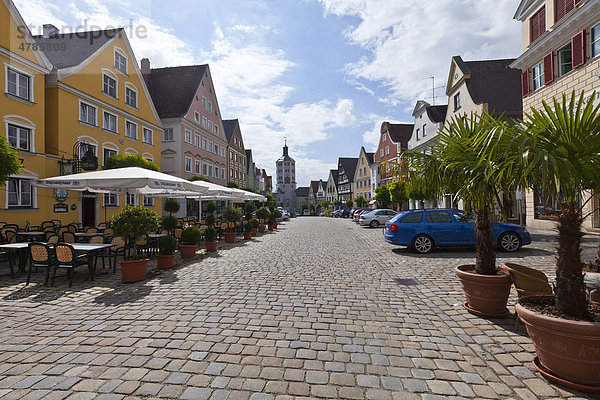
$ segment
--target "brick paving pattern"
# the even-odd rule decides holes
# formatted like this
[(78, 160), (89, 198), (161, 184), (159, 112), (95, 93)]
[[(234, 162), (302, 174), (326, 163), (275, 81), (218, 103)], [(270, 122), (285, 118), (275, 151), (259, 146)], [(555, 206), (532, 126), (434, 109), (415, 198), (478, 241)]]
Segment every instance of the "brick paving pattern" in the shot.
[[(515, 333), (513, 317), (502, 320), (485, 320), (469, 314), (463, 309), (464, 296), (453, 270), (456, 265), (473, 262), (472, 250), (443, 251), (423, 256), (384, 243), (380, 229), (364, 229), (347, 220), (303, 217), (281, 224), (277, 232), (223, 247), (218, 253), (166, 272), (153, 270), (145, 282), (121, 285), (119, 273), (99, 276), (94, 283), (88, 281), (84, 270), (77, 273), (72, 291), (68, 289), (66, 278), (57, 278), (57, 288), (43, 288), (43, 273), (34, 274), (34, 282), (25, 288), (23, 275), (16, 279), (0, 278), (0, 399), (111, 399), (134, 398), (229, 399), (341, 398), (350, 399), (416, 399), (499, 398), (514, 399), (591, 398), (546, 382), (532, 367), (533, 347), (522, 325)], [(543, 269), (552, 277), (554, 261), (552, 234), (540, 234), (535, 244), (513, 256), (501, 255), (499, 261), (510, 260)], [(422, 285), (400, 286), (394, 279), (417, 279)], [(586, 251), (592, 254), (598, 241), (588, 239)]]

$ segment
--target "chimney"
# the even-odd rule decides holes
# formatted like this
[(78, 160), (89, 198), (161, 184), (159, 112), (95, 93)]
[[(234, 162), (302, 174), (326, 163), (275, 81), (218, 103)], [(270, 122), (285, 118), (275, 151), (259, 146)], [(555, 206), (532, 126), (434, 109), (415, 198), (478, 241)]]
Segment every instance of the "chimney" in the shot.
[(141, 72), (143, 77), (146, 82), (147, 84), (148, 82), (150, 77), (151, 71), (151, 67), (150, 60), (147, 58), (142, 58), (140, 62), (141, 64)]
[(59, 29), (54, 26), (55, 25), (49, 24), (44, 24), (43, 27), (43, 38), (48, 38), (56, 36), (59, 34)]

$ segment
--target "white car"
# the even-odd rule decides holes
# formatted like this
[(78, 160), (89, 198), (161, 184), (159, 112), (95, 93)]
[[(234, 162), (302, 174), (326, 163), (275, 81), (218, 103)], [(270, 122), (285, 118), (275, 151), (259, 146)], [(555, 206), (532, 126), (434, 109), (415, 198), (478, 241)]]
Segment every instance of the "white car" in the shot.
[(282, 220), (289, 220), (290, 216), (289, 212), (286, 210), (282, 208), (278, 208), (278, 209), (282, 214)]
[(398, 214), (396, 211), (388, 209), (377, 209), (361, 214), (358, 221), (361, 226), (369, 225), (372, 228), (376, 228), (380, 226), (385, 226), (386, 222), (393, 218)]

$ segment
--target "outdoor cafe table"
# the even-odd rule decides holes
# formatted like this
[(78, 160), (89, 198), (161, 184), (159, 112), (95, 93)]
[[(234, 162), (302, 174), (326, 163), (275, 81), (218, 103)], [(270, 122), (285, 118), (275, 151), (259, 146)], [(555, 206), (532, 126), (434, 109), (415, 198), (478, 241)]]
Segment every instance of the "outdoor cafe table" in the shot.
[[(88, 262), (88, 268), (90, 268), (92, 280), (94, 280), (95, 274), (95, 257), (97, 257), (99, 253), (112, 246), (112, 244), (98, 244), (80, 243), (70, 244), (76, 252), (87, 254)], [(24, 272), (26, 257), (22, 255), (28, 250), (29, 243), (13, 243), (9, 244), (4, 244), (0, 245), (0, 249), (4, 249), (11, 251), (20, 252), (19, 263), (19, 271)]]
[(17, 237), (18, 236), (22, 237), (29, 241), (32, 241), (37, 238), (43, 238), (45, 234), (45, 232), (41, 231), (21, 231), (17, 233)]
[(152, 234), (148, 234), (148, 236), (150, 244), (154, 250), (155, 251), (157, 251), (158, 243), (158, 239), (162, 237), (167, 236), (167, 234), (159, 233), (150, 233)]

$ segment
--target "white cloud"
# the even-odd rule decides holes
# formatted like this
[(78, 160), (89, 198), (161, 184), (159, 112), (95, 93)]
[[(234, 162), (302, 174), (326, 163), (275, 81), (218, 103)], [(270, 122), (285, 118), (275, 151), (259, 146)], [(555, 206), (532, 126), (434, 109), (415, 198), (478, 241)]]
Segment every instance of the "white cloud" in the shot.
[[(445, 85), (451, 56), (460, 55), (466, 60), (516, 57), (520, 52), (521, 29), (518, 22), (511, 20), (518, 3), (514, 1), (482, 0), (443, 0), (415, 2), (407, 0), (316, 0), (323, 4), (325, 15), (360, 17), (360, 23), (356, 26), (349, 26), (345, 33), (350, 42), (368, 50), (370, 54), (346, 65), (346, 71), (351, 83), (361, 80), (380, 83), (390, 91), (386, 104), (395, 106), (403, 102), (431, 96), (431, 82), (427, 77), (436, 76), (436, 86)], [(444, 93), (444, 88), (437, 88), (435, 92)]]
[(311, 146), (328, 138), (330, 129), (349, 126), (355, 122), (354, 104), (351, 99), (321, 100), (289, 104), (294, 88), (285, 83), (286, 73), (296, 66), (281, 49), (274, 49), (262, 44), (260, 38), (252, 37), (252, 40), (227, 35), (220, 28), (216, 28), (211, 50), (205, 55), (210, 66), (215, 84), (215, 90), (219, 98), (221, 111), (225, 118), (240, 118), (245, 146), (252, 149), (254, 159), (258, 166), (270, 172), (274, 169), (275, 160), (280, 157), (285, 137), (292, 155), (296, 160), (297, 180), (301, 185), (316, 177), (327, 178), (329, 171), (335, 165), (313, 158), (310, 154)]

